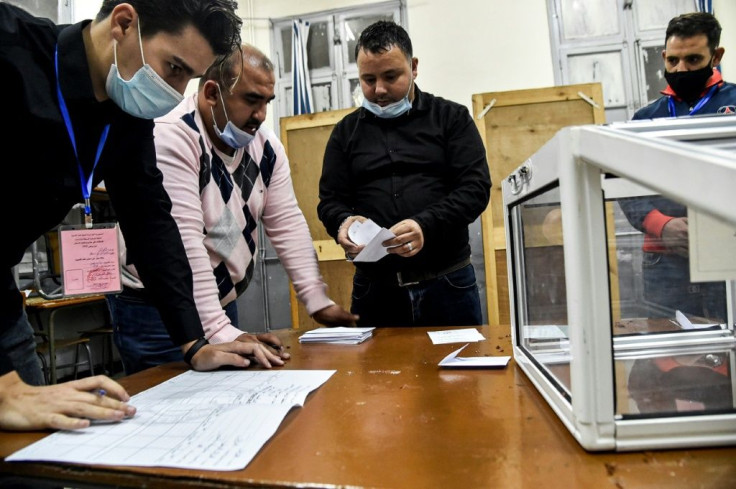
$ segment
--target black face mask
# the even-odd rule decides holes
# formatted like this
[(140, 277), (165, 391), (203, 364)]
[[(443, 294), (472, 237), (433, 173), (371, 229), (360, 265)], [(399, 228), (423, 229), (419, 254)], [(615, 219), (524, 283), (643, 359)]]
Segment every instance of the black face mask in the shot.
[(705, 89), (706, 82), (713, 73), (713, 69), (709, 63), (706, 67), (693, 71), (665, 72), (665, 78), (669, 85), (679, 97), (687, 102), (691, 102), (697, 100)]

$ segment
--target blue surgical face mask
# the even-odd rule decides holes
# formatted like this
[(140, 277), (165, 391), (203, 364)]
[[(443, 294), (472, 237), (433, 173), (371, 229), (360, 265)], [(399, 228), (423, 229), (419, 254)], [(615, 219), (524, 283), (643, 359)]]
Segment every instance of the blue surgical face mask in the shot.
[(364, 98), (361, 106), (380, 118), (395, 118), (407, 112), (411, 109), (412, 105), (408, 97), (412, 87), (413, 81), (413, 77), (412, 79), (407, 94), (399, 101), (389, 104), (383, 107)]
[(252, 142), (254, 138), (254, 136), (236, 126), (230, 121), (226, 111), (221, 88), (218, 83), (218, 91), (227, 122), (223, 131), (220, 131), (215, 120), (214, 111), (212, 107), (210, 107), (212, 113), (214, 130), (217, 136), (226, 144), (232, 148), (238, 149), (246, 146)]
[(151, 119), (162, 116), (169, 112), (183, 99), (183, 95), (178, 92), (161, 78), (151, 66), (146, 64), (143, 56), (142, 43), (140, 32), (140, 24), (138, 20), (138, 35), (143, 65), (133, 76), (130, 80), (123, 80), (118, 71), (117, 64), (116, 41), (114, 45), (114, 52), (115, 62), (110, 68), (106, 82), (106, 90), (109, 97), (124, 111), (136, 117), (147, 119)]

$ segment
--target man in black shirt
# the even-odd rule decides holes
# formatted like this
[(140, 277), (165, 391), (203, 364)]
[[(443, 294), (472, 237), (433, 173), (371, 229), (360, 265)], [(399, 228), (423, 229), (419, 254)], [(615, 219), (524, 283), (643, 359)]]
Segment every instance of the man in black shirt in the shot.
[[(0, 205), (6, 212), (2, 258), (3, 284), (0, 288), (0, 429), (77, 428), (89, 423), (85, 418), (119, 419), (128, 410), (115, 398), (128, 398), (123, 389), (109, 384), (107, 379), (50, 387), (30, 387), (43, 383), (32, 333), (12, 271), (26, 250), (39, 236), (59, 223), (73, 205), (83, 201), (93, 186), (104, 180), (128, 247), (171, 335), (197, 370), (207, 370), (223, 365), (247, 366), (250, 362), (243, 355), (253, 355), (266, 366), (282, 361), (259, 343), (229, 343), (207, 346), (192, 295), (192, 275), (177, 227), (170, 214), (171, 203), (162, 186), (162, 176), (156, 168), (152, 119), (169, 111), (178, 103), (190, 78), (200, 75), (214, 62), (239, 46), (241, 21), (231, 0), (105, 0), (95, 20), (61, 27), (5, 3), (0, 3), (0, 90), (5, 96), (5, 113), (13, 120), (2, 132), (4, 187), (0, 195)], [(49, 397), (50, 389), (58, 402), (41, 407), (37, 400)], [(110, 395), (101, 397), (85, 391), (103, 387)]]
[(479, 296), (470, 257), (468, 225), (478, 217), (488, 204), (491, 183), (483, 143), (466, 107), (419, 90), (415, 83), (418, 60), (413, 57), (411, 42), (404, 29), (392, 22), (379, 21), (364, 29), (355, 49), (361, 87), (365, 98), (362, 108), (350, 114), (337, 124), (327, 144), (320, 183), (318, 213), (327, 230), (345, 250), (349, 260), (363, 249), (348, 238), (348, 229), (355, 222), (369, 218), (379, 225), (390, 229), (397, 236), (385, 242), (389, 255), (374, 263), (356, 263), (351, 312), (360, 316), (359, 324), (367, 326), (474, 325), (482, 323)]

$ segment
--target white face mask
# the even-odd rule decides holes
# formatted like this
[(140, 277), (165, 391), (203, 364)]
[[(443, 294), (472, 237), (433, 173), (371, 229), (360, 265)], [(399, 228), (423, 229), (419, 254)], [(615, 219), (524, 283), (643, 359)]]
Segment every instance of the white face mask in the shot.
[(412, 79), (407, 93), (401, 100), (392, 103), (385, 106), (381, 106), (375, 103), (371, 102), (366, 98), (363, 99), (362, 106), (363, 107), (375, 115), (380, 118), (395, 118), (407, 112), (411, 109), (412, 105), (408, 98), (410, 92), (413, 84), (413, 77)]
[(126, 81), (120, 76), (117, 66), (116, 42), (114, 40), (114, 54), (115, 62), (110, 68), (106, 82), (106, 90), (109, 97), (124, 111), (136, 117), (147, 119), (151, 119), (162, 116), (169, 112), (183, 99), (183, 95), (179, 93), (161, 78), (150, 65), (146, 64), (143, 54), (140, 30), (140, 23), (138, 19), (138, 35), (142, 58), (144, 65), (135, 73), (131, 79)]
[(252, 142), (255, 136), (237, 127), (230, 121), (226, 111), (221, 88), (218, 83), (218, 91), (227, 122), (223, 131), (220, 131), (215, 120), (214, 111), (212, 107), (211, 108), (213, 119), (213, 127), (216, 134), (223, 142), (232, 148), (238, 149), (246, 146)]

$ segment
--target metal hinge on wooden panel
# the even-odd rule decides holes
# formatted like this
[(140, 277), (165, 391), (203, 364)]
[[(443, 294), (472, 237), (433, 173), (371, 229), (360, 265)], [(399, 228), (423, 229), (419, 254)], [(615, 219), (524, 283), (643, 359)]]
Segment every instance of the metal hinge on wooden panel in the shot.
[(578, 91), (577, 94), (579, 97), (592, 106), (597, 109), (601, 106), (591, 98), (580, 91)]
[(477, 117), (478, 121), (479, 120), (483, 119), (485, 116), (495, 104), (496, 103), (496, 99), (494, 98), (487, 104), (479, 114)]

